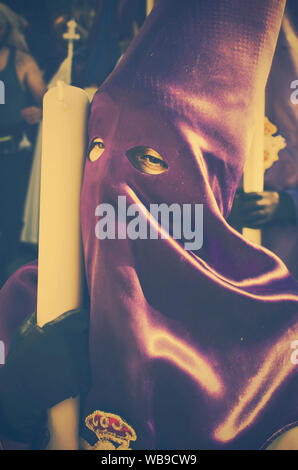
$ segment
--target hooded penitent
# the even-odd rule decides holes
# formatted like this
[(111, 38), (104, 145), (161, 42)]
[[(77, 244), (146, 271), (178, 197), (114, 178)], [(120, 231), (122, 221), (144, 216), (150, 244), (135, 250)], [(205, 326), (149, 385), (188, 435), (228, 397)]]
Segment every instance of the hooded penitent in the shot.
[(83, 88), (91, 85), (95, 85), (99, 86), (113, 69), (120, 56), (119, 35), (117, 29), (117, 0), (98, 0), (97, 13), (88, 40), (87, 44), (75, 52), (73, 62), (73, 71), (72, 84)]
[[(129, 445), (134, 449), (259, 449), (276, 433), (298, 425), (297, 368), (293, 346), (297, 338), (298, 286), (281, 261), (271, 253), (248, 243), (225, 223), (252, 139), (255, 112), (268, 75), (285, 3), (279, 0), (221, 0), (160, 0), (125, 56), (94, 97), (89, 123), (89, 157), (86, 162), (82, 194), (81, 211), (86, 274), (90, 298), (90, 348), (93, 379), (92, 389), (82, 404), (81, 435), (84, 441), (99, 448), (125, 447)], [(170, 224), (171, 238), (146, 239), (143, 222), (154, 233), (164, 231), (149, 214), (150, 204), (191, 205), (193, 215), (197, 204), (203, 204), (203, 246), (199, 249), (186, 250), (185, 239), (174, 239), (174, 224)], [(36, 267), (29, 266), (22, 269), (8, 281), (1, 294), (0, 332), (7, 340), (20, 320), (35, 309)], [(111, 207), (115, 210), (117, 224), (114, 238), (99, 239), (100, 212)], [(131, 239), (125, 233), (126, 223), (138, 208), (142, 238)], [(129, 208), (130, 216), (125, 220), (118, 204), (120, 195)], [(182, 225), (189, 217), (183, 212)]]

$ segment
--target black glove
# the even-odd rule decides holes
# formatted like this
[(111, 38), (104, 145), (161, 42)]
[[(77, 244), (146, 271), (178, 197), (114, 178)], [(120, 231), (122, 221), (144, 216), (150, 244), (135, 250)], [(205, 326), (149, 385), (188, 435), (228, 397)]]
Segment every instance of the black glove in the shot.
[(295, 223), (296, 216), (295, 213), (295, 207), (291, 198), (286, 192), (280, 191), (270, 191), (246, 193), (237, 190), (230, 215), (228, 220), (231, 225), (237, 228), (247, 227), (252, 228), (260, 228), (266, 225), (271, 224)]
[(0, 433), (6, 438), (30, 444), (41, 434), (46, 425), (47, 409), (71, 397), (86, 393), (90, 386), (89, 343), (89, 314), (84, 310), (74, 310), (65, 313), (52, 322), (48, 323), (41, 328), (36, 325), (36, 314), (31, 315), (21, 326), (17, 331), (12, 340), (5, 364), (0, 370)]

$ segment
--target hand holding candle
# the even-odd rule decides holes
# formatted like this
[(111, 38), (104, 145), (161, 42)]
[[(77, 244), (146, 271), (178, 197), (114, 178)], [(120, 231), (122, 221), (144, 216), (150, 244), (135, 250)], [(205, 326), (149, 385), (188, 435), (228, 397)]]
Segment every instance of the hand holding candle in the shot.
[[(255, 131), (249, 155), (245, 165), (243, 179), (243, 188), (245, 193), (256, 192), (262, 192), (264, 188), (264, 127), (265, 105), (265, 95), (263, 95), (260, 104), (256, 121)], [(261, 234), (261, 230), (257, 229), (248, 228), (244, 227), (243, 230), (243, 236), (249, 240), (257, 244), (262, 244)]]

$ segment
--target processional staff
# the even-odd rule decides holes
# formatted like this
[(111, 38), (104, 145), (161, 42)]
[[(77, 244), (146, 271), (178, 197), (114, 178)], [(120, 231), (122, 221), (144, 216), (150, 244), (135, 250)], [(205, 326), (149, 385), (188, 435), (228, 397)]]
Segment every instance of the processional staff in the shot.
[(74, 41), (80, 39), (80, 34), (76, 33), (76, 29), (78, 25), (74, 19), (71, 19), (67, 24), (68, 29), (66, 33), (63, 34), (63, 38), (68, 41), (68, 45), (67, 66), (67, 77), (66, 82), (67, 84), (71, 84), (72, 74), (73, 52), (74, 54)]

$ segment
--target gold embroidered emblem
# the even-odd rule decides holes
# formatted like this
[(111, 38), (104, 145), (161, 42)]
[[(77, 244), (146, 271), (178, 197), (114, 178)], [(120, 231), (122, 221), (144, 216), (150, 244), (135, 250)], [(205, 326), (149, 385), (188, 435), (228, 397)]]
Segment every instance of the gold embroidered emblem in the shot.
[(130, 441), (136, 442), (137, 436), (133, 428), (120, 417), (114, 414), (96, 410), (90, 415), (85, 418), (85, 423), (88, 428), (95, 433), (98, 439), (94, 446), (90, 446), (86, 441), (82, 441), (83, 448), (87, 450), (130, 450)]

